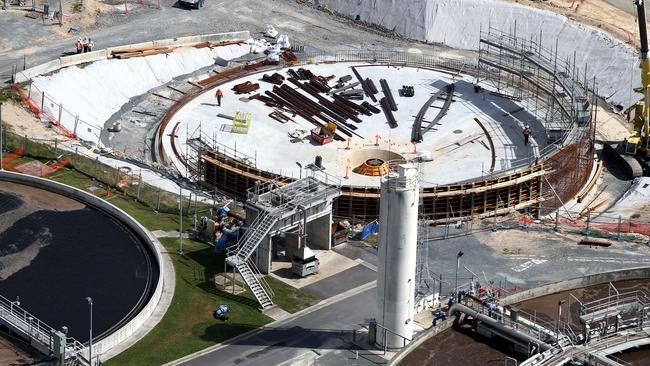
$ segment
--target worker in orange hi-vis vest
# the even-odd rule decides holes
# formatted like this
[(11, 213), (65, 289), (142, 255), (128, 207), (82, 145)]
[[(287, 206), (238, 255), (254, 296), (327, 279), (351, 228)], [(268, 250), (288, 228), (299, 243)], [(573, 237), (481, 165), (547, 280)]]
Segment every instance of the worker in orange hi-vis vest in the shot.
[(221, 101), (223, 96), (223, 92), (218, 88), (216, 92), (215, 97), (217, 98), (218, 106), (221, 106)]

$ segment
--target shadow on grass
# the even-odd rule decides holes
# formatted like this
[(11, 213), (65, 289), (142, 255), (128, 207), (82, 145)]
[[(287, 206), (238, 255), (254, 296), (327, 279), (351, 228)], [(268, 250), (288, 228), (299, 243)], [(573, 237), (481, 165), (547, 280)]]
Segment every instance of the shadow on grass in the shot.
[(241, 324), (226, 322), (219, 322), (206, 328), (204, 333), (199, 337), (205, 341), (214, 342), (228, 342), (227, 339), (231, 338), (240, 334), (259, 328), (259, 326), (246, 324)]
[(203, 278), (206, 280), (195, 286), (206, 292), (241, 304), (247, 306), (255, 308), (259, 307), (257, 301), (247, 297), (233, 294), (223, 290), (219, 290), (212, 281), (215, 275), (223, 273), (225, 276), (224, 269), (224, 254), (216, 254), (210, 246), (204, 249), (187, 252), (185, 255), (190, 259), (201, 265), (204, 269)]
[(217, 289), (214, 284), (208, 281), (205, 281), (196, 286), (206, 292), (226, 299), (235, 302), (239, 303), (243, 305), (255, 308), (259, 308), (259, 305), (257, 301), (247, 297), (233, 294), (228, 292)]

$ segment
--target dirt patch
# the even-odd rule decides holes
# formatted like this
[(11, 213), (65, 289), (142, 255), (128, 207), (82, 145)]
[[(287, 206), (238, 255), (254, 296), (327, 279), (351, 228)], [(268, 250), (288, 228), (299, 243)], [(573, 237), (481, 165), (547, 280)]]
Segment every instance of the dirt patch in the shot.
[(9, 131), (23, 136), (27, 136), (28, 139), (58, 139), (62, 141), (67, 139), (66, 137), (57, 133), (55, 128), (53, 128), (47, 123), (41, 121), (23, 105), (9, 102), (11, 103), (4, 103), (2, 113), (3, 122)]
[(86, 207), (86, 205), (76, 200), (54, 193), (41, 189), (14, 183), (0, 181), (0, 191), (11, 192), (20, 196), (24, 201), (23, 206), (27, 206), (33, 211), (41, 210), (64, 211), (80, 210)]
[(624, 42), (639, 47), (639, 41), (636, 17), (620, 9), (601, 0), (577, 0), (573, 1), (569, 0), (554, 0), (544, 1), (518, 0), (514, 2), (535, 8), (546, 10), (563, 15), (570, 19), (598, 28), (610, 34), (614, 37)]
[(37, 351), (17, 340), (8, 337), (0, 336), (0, 365), (24, 365), (31, 364), (38, 359), (38, 355)]

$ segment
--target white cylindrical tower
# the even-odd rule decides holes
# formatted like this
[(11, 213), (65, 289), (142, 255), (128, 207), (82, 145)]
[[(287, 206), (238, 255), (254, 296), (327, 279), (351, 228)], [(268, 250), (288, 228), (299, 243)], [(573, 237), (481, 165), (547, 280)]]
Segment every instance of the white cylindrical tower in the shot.
[(376, 342), (380, 347), (386, 347), (391, 349), (400, 348), (405, 345), (405, 339), (413, 339), (413, 321), (418, 223), (419, 187), (419, 173), (417, 167), (412, 164), (405, 164), (397, 166), (397, 172), (390, 173), (381, 179), (380, 218), (377, 295), (377, 319)]

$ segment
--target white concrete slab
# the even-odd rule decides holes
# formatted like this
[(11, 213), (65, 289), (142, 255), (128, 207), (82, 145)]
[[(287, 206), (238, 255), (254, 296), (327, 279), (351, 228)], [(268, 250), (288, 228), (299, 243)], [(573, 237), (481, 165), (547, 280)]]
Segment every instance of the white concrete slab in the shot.
[[(487, 138), (475, 119), (479, 119), (486, 127), (495, 145), (497, 172), (509, 169), (522, 159), (527, 160), (545, 146), (545, 135), (541, 123), (531, 114), (526, 111), (508, 114), (522, 108), (518, 103), (487, 93), (475, 93), (469, 77), (453, 78), (450, 74), (429, 70), (406, 67), (374, 66), (346, 63), (304, 66), (315, 74), (324, 76), (335, 75), (337, 79), (345, 75), (353, 75), (350, 67), (356, 65), (362, 77), (372, 79), (379, 89), (379, 79), (386, 78), (399, 109), (394, 114), (398, 122), (398, 128), (390, 129), (383, 113), (370, 116), (360, 115), (362, 123), (349, 122), (359, 128), (355, 130), (362, 138), (354, 136), (349, 142), (338, 141), (322, 146), (313, 144), (308, 137), (297, 143), (290, 143), (289, 133), (298, 130), (310, 131), (315, 126), (297, 115), (295, 121), (282, 124), (267, 116), (273, 110), (257, 100), (249, 100), (247, 95), (235, 95), (231, 89), (234, 85), (248, 81), (260, 84), (259, 94), (272, 89), (272, 84), (261, 81), (261, 73), (245, 77), (220, 86), (225, 95), (221, 107), (217, 106), (213, 90), (207, 91), (189, 103), (176, 114), (163, 135), (169, 135), (177, 121), (182, 122), (177, 131), (177, 145), (184, 154), (186, 137), (197, 136), (199, 131), (208, 136), (214, 136), (219, 143), (255, 159), (259, 168), (288, 176), (299, 177), (300, 169), (295, 162), (307, 165), (318, 155), (322, 156), (327, 173), (344, 178), (344, 184), (375, 187), (379, 185), (379, 178), (356, 174), (351, 171), (368, 158), (378, 155), (377, 150), (389, 151), (408, 160), (423, 152), (430, 154), (434, 161), (420, 164), (423, 186), (453, 183), (488, 175), (492, 158)], [(411, 142), (412, 125), (418, 112), (431, 95), (452, 82), (456, 83), (455, 100), (439, 125), (425, 135), (422, 143), (417, 144), (417, 152)], [(232, 116), (238, 111), (253, 113), (253, 122), (249, 134), (231, 133), (232, 121), (217, 117), (219, 113)], [(535, 130), (531, 144), (525, 148), (521, 131), (527, 122)], [(410, 98), (400, 97), (398, 91), (404, 84), (414, 86), (415, 96)], [(169, 139), (163, 139), (163, 145), (170, 158), (183, 173), (184, 169), (173, 155)], [(440, 108), (430, 108), (424, 119), (430, 122), (438, 113)], [(439, 107), (444, 104), (441, 99), (433, 104)], [(294, 90), (296, 85), (287, 82)]]
[(312, 284), (350, 268), (359, 264), (357, 262), (333, 251), (323, 250), (312, 250), (319, 261), (319, 272), (300, 279), (292, 273), (291, 277), (287, 277), (283, 274), (290, 273), (291, 266), (291, 262), (273, 262), (272, 267), (272, 276), (277, 279), (295, 288), (301, 288)]

